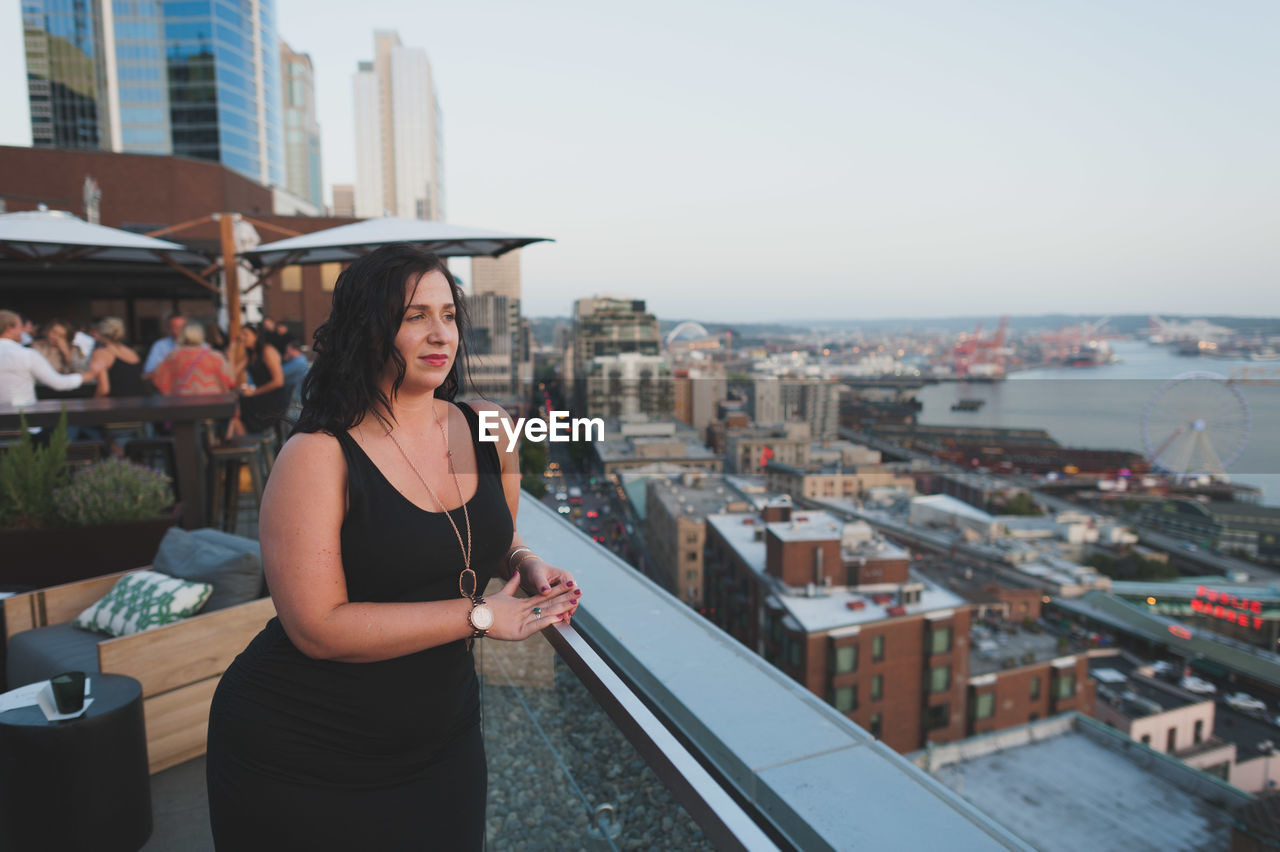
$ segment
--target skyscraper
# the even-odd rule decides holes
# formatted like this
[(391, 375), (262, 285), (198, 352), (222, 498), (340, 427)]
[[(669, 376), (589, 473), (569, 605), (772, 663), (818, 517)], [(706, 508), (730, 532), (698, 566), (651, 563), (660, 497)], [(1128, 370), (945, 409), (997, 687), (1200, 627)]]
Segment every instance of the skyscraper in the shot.
[(314, 69), (309, 55), (293, 51), (282, 39), (280, 45), (283, 79), (282, 96), (284, 117), (286, 189), (318, 207), (323, 208), (323, 195), (320, 152), (320, 129), (316, 114)]
[(375, 59), (360, 63), (353, 79), (357, 166), (355, 210), (358, 217), (371, 217), (389, 214), (405, 218), (440, 220), (443, 216), (441, 115), (429, 61), (423, 49), (404, 47), (395, 31), (376, 31), (375, 36)]
[(186, 0), (172, 3), (159, 0), (22, 0), (33, 146), (87, 148), (136, 153), (176, 154), (219, 162), (263, 184), (284, 184), (280, 95), (281, 79), (273, 0)]

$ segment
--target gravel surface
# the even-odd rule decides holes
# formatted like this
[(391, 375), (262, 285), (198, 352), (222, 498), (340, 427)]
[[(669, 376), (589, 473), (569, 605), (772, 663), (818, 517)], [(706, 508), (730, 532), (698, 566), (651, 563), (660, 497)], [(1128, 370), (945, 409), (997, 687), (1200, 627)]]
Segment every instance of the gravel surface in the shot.
[[(578, 680), (546, 644), (534, 638), (521, 643), (523, 654), (497, 656), (491, 643), (483, 667), (484, 730), (489, 770), (488, 849), (494, 852), (537, 852), (541, 850), (710, 850), (715, 849)], [(614, 828), (609, 832), (592, 825), (592, 814), (604, 803), (614, 807)], [(528, 660), (530, 652), (540, 657), (536, 662)], [(541, 658), (543, 648), (551, 660)], [(600, 821), (608, 826), (606, 813)]]

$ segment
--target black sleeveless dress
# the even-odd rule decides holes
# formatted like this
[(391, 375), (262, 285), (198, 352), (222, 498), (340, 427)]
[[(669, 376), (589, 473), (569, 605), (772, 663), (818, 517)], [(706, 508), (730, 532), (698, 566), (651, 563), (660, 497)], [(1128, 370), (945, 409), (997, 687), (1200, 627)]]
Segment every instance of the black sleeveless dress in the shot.
[[(469, 850), (483, 847), (486, 770), (479, 723), (479, 692), (472, 654), (462, 640), (382, 662), (350, 663), (308, 658), (293, 645), (277, 618), (273, 618), (223, 675), (212, 702), (208, 736), (207, 783), (214, 843), (219, 850)], [(454, 531), (442, 513), (421, 510), (395, 489), (348, 434), (338, 436), (348, 467), (349, 507), (341, 529), (342, 558), (350, 601), (407, 602), (457, 599), (462, 556)], [(480, 474), (476, 494), (467, 502), (474, 552), (472, 563), (482, 590), (506, 556), (514, 529), (503, 491), (496, 444), (478, 442), (477, 414), (463, 403)], [(454, 509), (453, 518), (465, 537), (462, 513)]]
[(131, 364), (116, 356), (107, 373), (110, 390), (109, 397), (127, 397), (148, 396), (151, 392), (142, 378), (142, 361)]
[[(274, 428), (276, 423), (284, 416), (288, 402), (288, 389), (283, 386), (266, 393), (252, 396), (241, 396), (240, 401), (240, 409), (241, 419), (247, 432), (252, 433), (266, 432)], [(261, 357), (248, 364), (247, 371), (255, 386), (260, 388), (271, 380), (270, 370)]]

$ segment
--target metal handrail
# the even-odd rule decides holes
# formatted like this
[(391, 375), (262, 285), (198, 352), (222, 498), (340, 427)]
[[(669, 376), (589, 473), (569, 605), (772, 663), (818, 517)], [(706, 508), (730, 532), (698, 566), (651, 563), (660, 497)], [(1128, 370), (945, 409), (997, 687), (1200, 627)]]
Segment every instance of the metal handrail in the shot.
[(552, 630), (543, 630), (543, 635), (562, 660), (578, 678), (671, 793), (673, 797), (698, 824), (707, 838), (719, 849), (777, 852), (779, 848), (724, 788), (694, 757), (586, 641), (570, 626), (554, 625)]

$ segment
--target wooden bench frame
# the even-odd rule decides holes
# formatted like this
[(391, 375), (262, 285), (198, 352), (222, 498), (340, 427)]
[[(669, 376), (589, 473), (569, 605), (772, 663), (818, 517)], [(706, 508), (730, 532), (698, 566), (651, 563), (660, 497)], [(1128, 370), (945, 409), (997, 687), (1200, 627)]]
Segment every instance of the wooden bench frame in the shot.
[[(152, 774), (205, 754), (210, 703), (220, 677), (233, 660), (276, 613), (272, 599), (267, 597), (124, 637), (103, 637), (97, 647), (100, 672), (132, 676), (142, 684), (149, 765)], [(121, 572), (12, 596), (3, 600), (6, 640), (20, 631), (69, 622), (109, 592), (120, 578), (131, 572)]]

